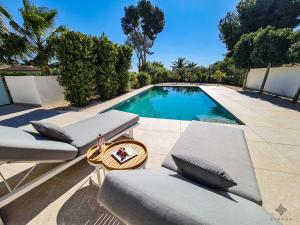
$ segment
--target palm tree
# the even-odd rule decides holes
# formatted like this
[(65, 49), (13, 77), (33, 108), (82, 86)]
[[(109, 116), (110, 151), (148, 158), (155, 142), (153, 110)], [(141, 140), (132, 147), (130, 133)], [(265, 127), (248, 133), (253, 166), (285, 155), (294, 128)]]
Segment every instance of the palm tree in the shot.
[(0, 34), (3, 34), (7, 32), (8, 30), (4, 23), (4, 16), (6, 17), (10, 17), (10, 15), (5, 9), (1, 2), (0, 3)]
[(186, 67), (191, 69), (195, 69), (198, 65), (197, 63), (193, 62), (188, 62)]
[(223, 78), (227, 77), (226, 76), (226, 73), (219, 70), (216, 70), (214, 74), (213, 73), (213, 78), (217, 80), (217, 83), (221, 83)]
[(49, 9), (45, 7), (38, 7), (32, 4), (31, 4), (29, 0), (23, 0), (23, 9), (19, 9), (23, 19), (23, 25), (21, 26), (14, 21), (12, 17), (8, 14), (3, 14), (10, 21), (10, 25), (13, 27), (17, 34), (22, 36), (26, 39), (28, 48), (30, 51), (28, 55), (29, 63), (37, 66), (41, 68), (43, 74), (49, 74), (49, 69), (48, 65), (55, 57), (56, 41), (61, 32), (65, 31), (65, 27), (61, 26), (57, 28), (54, 27), (54, 22), (58, 12), (54, 9)]
[(9, 23), (12, 27), (16, 27), (16, 24), (13, 20), (11, 15), (9, 13), (0, 2), (0, 62), (2, 63), (13, 64), (17, 62), (23, 58), (25, 53), (26, 53), (27, 48), (26, 43), (26, 39), (15, 33), (10, 32), (9, 30), (4, 23), (4, 17), (8, 19)]
[(186, 67), (188, 63), (189, 62), (185, 59), (187, 58), (179, 57), (178, 59), (172, 62), (172, 66), (171, 67), (173, 71), (180, 69), (182, 69)]

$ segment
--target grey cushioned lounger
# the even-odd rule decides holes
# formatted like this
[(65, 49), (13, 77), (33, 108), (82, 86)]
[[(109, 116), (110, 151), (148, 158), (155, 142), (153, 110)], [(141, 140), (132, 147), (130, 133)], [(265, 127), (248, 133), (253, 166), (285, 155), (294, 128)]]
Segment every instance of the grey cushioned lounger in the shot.
[(21, 129), (2, 126), (0, 126), (0, 161), (52, 161), (64, 161), (69, 160), (75, 158), (79, 151), (73, 146), (69, 144), (62, 142), (52, 141), (44, 138), (38, 134), (29, 133)]
[(226, 171), (237, 184), (237, 185), (228, 189), (228, 192), (241, 196), (259, 204), (262, 204), (262, 198), (258, 187), (256, 178), (244, 134), (242, 129), (216, 124), (208, 123), (197, 121), (192, 121), (183, 133), (170, 152), (162, 164), (163, 167), (176, 171), (178, 170), (172, 158), (171, 154), (178, 153), (193, 155), (197, 156), (203, 159), (214, 163)]
[(108, 173), (100, 190), (99, 201), (111, 212), (127, 224), (132, 225), (181, 225), (185, 224), (190, 225), (279, 225), (272, 216), (256, 203), (231, 193), (223, 192), (217, 192), (190, 181), (173, 171), (165, 168), (128, 171), (115, 171)]
[(132, 126), (134, 126), (139, 121), (139, 116), (135, 114), (114, 110), (111, 110), (92, 117), (64, 127), (64, 128), (73, 139), (72, 145), (78, 148), (80, 154), (86, 153), (89, 148), (94, 145), (97, 138), (100, 133), (106, 140), (108, 140), (118, 134)]
[[(100, 190), (98, 200), (103, 206), (127, 224), (132, 225), (179, 225), (183, 224), (194, 225), (272, 225), (280, 224), (257, 203), (261, 203), (261, 198), (248, 149), (242, 129), (221, 125), (192, 121), (186, 129), (162, 164), (162, 168), (147, 170), (121, 171), (115, 171), (108, 173)], [(175, 152), (198, 156), (204, 159), (212, 162), (223, 168), (238, 183), (237, 187), (233, 187), (228, 190), (224, 191), (208, 188), (185, 178), (181, 175), (177, 173), (177, 168), (170, 155)]]
[(30, 133), (18, 128), (15, 128), (0, 126), (0, 160), (5, 162), (10, 161), (65, 161), (73, 159), (79, 154), (84, 154), (92, 145), (96, 144), (97, 138), (99, 134), (103, 135), (107, 141), (138, 123), (139, 117), (135, 114), (114, 110), (106, 112), (64, 127), (71, 136), (73, 140), (73, 142), (69, 144), (64, 142), (54, 141), (47, 139), (36, 133)]
[[(0, 197), (0, 208), (3, 207), (34, 188), (53, 177), (86, 157), (85, 153), (91, 145), (95, 145), (99, 134), (103, 135), (106, 140), (113, 140), (128, 132), (131, 138), (133, 134), (133, 130), (139, 119), (137, 115), (120, 111), (112, 110), (103, 113), (67, 126), (64, 129), (68, 131), (73, 141), (72, 143), (68, 143), (46, 139), (38, 133), (30, 133), (18, 128), (13, 128), (0, 126), (0, 164), (15, 162), (35, 162), (35, 165), (26, 172), (20, 182), (15, 185), (10, 184), (0, 170), (0, 176), (4, 179), (4, 183), (8, 190), (8, 193)], [(24, 184), (24, 182), (29, 175), (40, 163), (50, 163), (54, 161), (61, 161), (57, 166)], [(0, 221), (1, 224), (1, 216)]]

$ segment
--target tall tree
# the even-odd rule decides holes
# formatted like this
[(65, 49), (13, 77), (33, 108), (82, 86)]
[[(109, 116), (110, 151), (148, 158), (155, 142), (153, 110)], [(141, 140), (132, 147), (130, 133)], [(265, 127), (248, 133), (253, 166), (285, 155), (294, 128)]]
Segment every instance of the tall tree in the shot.
[(232, 50), (234, 46), (242, 35), (240, 22), (239, 19), (238, 14), (235, 12), (228, 12), (225, 17), (220, 20), (219, 25), (218, 27), (220, 32), (219, 36), (221, 40), (226, 46), (228, 50)]
[(255, 34), (253, 33), (249, 33), (242, 35), (242, 36), (239, 41), (238, 41), (234, 47), (233, 52), (233, 58), (235, 65), (239, 68), (248, 69), (252, 67), (253, 65), (252, 61), (251, 60), (251, 55), (253, 51), (254, 47), (254, 40)]
[(219, 24), (220, 38), (230, 52), (243, 34), (253, 32), (255, 32), (261, 28), (266, 28), (267, 26), (271, 26), (277, 29), (284, 28), (293, 28), (297, 27), (300, 23), (300, 0), (241, 0), (236, 7), (236, 11), (232, 12), (228, 12), (224, 18), (220, 20)]
[(255, 67), (266, 67), (269, 63), (273, 66), (279, 66), (283, 64), (289, 63), (288, 50), (292, 43), (292, 30), (288, 28), (276, 29), (270, 27), (266, 27), (268, 28), (258, 30), (255, 34), (254, 41), (254, 48), (251, 54), (251, 59)]
[(297, 27), (300, 23), (300, 0), (241, 0), (237, 6), (237, 10), (239, 15), (239, 19), (242, 27), (243, 33), (254, 32), (261, 28), (264, 28), (268, 26), (271, 26), (275, 28), (293, 28)]
[(289, 55), (289, 49), (293, 41), (293, 34), (292, 30), (288, 28), (276, 29), (272, 27), (266, 27), (255, 32), (251, 33), (244, 34), (238, 42), (234, 48), (233, 54), (233, 58), (235, 63), (238, 67), (244, 68), (259, 67), (265, 67), (269, 64), (275, 66), (279, 66), (290, 62)]
[(150, 1), (146, 0), (140, 0), (136, 6), (132, 5), (124, 8), (125, 13), (124, 17), (121, 19), (121, 23), (123, 31), (127, 37), (127, 44), (131, 46), (135, 51), (138, 59), (138, 63), (139, 69), (146, 65), (147, 59), (147, 55), (154, 53), (150, 51), (158, 34), (163, 30), (165, 22), (164, 18), (164, 14), (157, 6), (153, 6)]

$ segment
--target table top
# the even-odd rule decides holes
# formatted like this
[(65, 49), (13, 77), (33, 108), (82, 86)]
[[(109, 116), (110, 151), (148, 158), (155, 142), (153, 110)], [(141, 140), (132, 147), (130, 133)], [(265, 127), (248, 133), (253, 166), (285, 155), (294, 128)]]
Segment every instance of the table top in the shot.
[[(88, 163), (94, 166), (97, 165), (101, 165), (102, 163), (102, 157), (106, 147), (107, 147), (111, 144), (113, 143), (111, 142), (106, 142), (103, 151), (100, 151), (100, 153), (97, 145), (92, 146), (87, 152), (87, 159)], [(95, 154), (97, 156), (92, 156)]]
[[(118, 170), (135, 169), (140, 167), (144, 164), (147, 159), (148, 155), (146, 146), (140, 142), (132, 140), (123, 140), (114, 143), (108, 146), (104, 151), (102, 157), (101, 155), (102, 161), (102, 163), (105, 168), (109, 170)], [(133, 149), (137, 152), (137, 156), (134, 157), (123, 163), (119, 163), (112, 155), (112, 151), (113, 152), (121, 148), (122, 147), (129, 147)]]

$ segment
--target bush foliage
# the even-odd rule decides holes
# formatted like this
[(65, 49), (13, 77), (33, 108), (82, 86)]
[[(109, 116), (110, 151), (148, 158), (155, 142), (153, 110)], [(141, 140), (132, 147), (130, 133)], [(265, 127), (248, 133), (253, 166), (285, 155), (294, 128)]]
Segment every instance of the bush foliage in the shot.
[(125, 93), (129, 91), (130, 87), (130, 81), (131, 77), (129, 73), (129, 69), (131, 68), (132, 48), (127, 45), (123, 45), (118, 48), (118, 57), (116, 66), (116, 70), (119, 75), (118, 77), (119, 83), (119, 93)]
[(141, 71), (138, 75), (137, 79), (138, 78), (139, 87), (141, 87), (151, 84), (151, 75), (148, 73), (144, 71)]
[(113, 43), (104, 35), (97, 37), (85, 35), (78, 32), (69, 31), (63, 34), (60, 40), (58, 51), (58, 58), (60, 62), (59, 71), (60, 69), (59, 82), (65, 89), (65, 96), (66, 100), (70, 101), (73, 106), (82, 106), (88, 103), (89, 99), (97, 98), (104, 100), (112, 98), (129, 90), (130, 78), (129, 69), (131, 64), (132, 50), (129, 46), (124, 45), (124, 46)]
[(164, 67), (164, 65), (160, 62), (154, 61), (149, 63), (148, 63), (144, 66), (143, 71), (147, 72), (151, 77), (151, 79), (152, 83), (157, 84), (157, 83), (161, 83), (165, 82), (169, 80), (169, 70)]
[(288, 28), (277, 29), (270, 27), (266, 27), (268, 28), (258, 30), (255, 34), (254, 41), (254, 48), (251, 54), (251, 61), (255, 67), (266, 67), (270, 62), (272, 66), (278, 66), (289, 63), (288, 50), (292, 43), (291, 41), (292, 35), (292, 30)]
[(130, 88), (133, 89), (139, 88), (138, 75), (138, 73), (134, 72), (129, 72), (130, 82)]
[(260, 29), (253, 33), (244, 34), (235, 46), (233, 52), (233, 58), (236, 65), (241, 68), (262, 67), (266, 67), (270, 62), (272, 66), (279, 66), (283, 64), (290, 63), (289, 50), (293, 42), (294, 35), (291, 29), (285, 28), (280, 29), (276, 29), (272, 27), (266, 27), (268, 28)]
[(106, 36), (102, 36), (102, 37), (94, 39), (95, 45), (94, 49), (94, 53), (96, 58), (96, 88), (98, 96), (102, 99), (106, 100), (114, 97), (118, 95), (119, 88), (119, 84), (118, 75), (116, 71), (116, 64), (118, 56), (118, 52), (117, 45), (110, 41)]
[(88, 100), (94, 97), (96, 93), (95, 90), (96, 85), (95, 78), (96, 71), (95, 62), (95, 55), (93, 51), (94, 45), (93, 37), (76, 32), (71, 31), (65, 33), (61, 36), (60, 43), (57, 54), (58, 58), (60, 62), (60, 74), (58, 77), (59, 83), (64, 87), (65, 91), (65, 98), (74, 106), (82, 106), (87, 104)]

